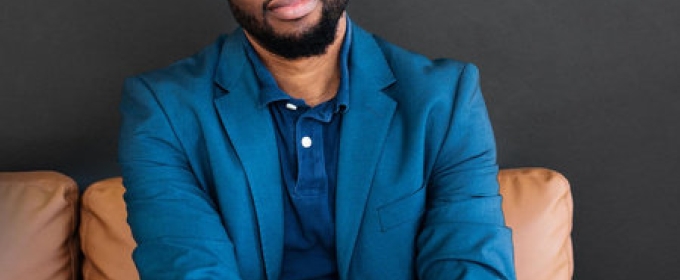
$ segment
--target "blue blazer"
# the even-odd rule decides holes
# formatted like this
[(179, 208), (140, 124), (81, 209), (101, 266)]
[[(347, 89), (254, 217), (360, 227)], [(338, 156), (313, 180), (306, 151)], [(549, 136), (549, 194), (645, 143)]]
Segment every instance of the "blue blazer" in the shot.
[[(376, 280), (427, 279), (514, 279), (511, 234), (504, 224), (498, 187), (494, 138), (479, 87), (478, 71), (474, 65), (448, 60), (434, 61), (396, 47), (369, 34), (355, 25), (349, 59), (350, 103), (341, 127), (336, 204), (337, 263), (340, 279)], [(120, 142), (120, 161), (127, 193), (128, 220), (138, 246), (132, 255), (142, 279), (279, 279), (283, 253), (283, 224), (282, 179), (273, 124), (268, 108), (259, 105), (259, 84), (243, 48), (245, 37), (241, 29), (223, 37), (199, 53), (165, 68), (126, 79), (122, 101), (122, 128)]]

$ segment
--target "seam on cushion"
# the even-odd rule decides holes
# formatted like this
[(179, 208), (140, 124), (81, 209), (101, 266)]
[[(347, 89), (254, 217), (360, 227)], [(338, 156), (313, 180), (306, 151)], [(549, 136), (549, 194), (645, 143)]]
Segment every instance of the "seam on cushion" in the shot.
[(78, 229), (78, 213), (77, 213), (79, 201), (79, 191), (76, 185), (76, 190), (70, 189), (66, 191), (68, 191), (65, 198), (69, 202), (71, 210), (71, 217), (69, 226), (68, 247), (71, 262), (70, 266), (71, 270), (71, 279), (76, 280), (78, 279), (78, 252), (79, 254), (78, 247), (79, 243), (77, 231)]
[[(89, 198), (88, 188), (84, 192), (81, 198), (81, 206), (80, 211), (81, 217), (79, 229), (81, 234), (89, 232), (90, 223), (92, 223), (92, 212), (89, 208), (88, 198)], [(81, 250), (83, 254), (82, 263), (82, 273), (83, 279), (89, 279), (92, 273), (92, 269), (85, 271), (84, 268), (86, 267), (86, 263), (90, 262), (90, 268), (92, 268), (92, 263), (89, 257), (86, 257), (90, 254), (86, 250), (86, 244), (82, 243), (86, 241), (80, 233), (80, 244)], [(83, 214), (87, 211), (87, 215)]]
[[(104, 275), (106, 279), (110, 276), (101, 269), (89, 256), (93, 255), (93, 252), (85, 252), (86, 244), (83, 244), (83, 238), (81, 234), (81, 248), (83, 255), (81, 265), (82, 279), (90, 279), (94, 275)], [(92, 211), (90, 206), (84, 207), (85, 195), (81, 200), (82, 202), (80, 211), (81, 215), (81, 220), (80, 227), (81, 231), (88, 235), (89, 229), (93, 223), (97, 223), (101, 221), (98, 215), (93, 211)], [(88, 263), (89, 268), (86, 272), (85, 267), (86, 263)], [(89, 197), (91, 194), (87, 196)], [(88, 205), (91, 203), (87, 203)], [(87, 215), (83, 214), (87, 213)]]
[(566, 279), (569, 279), (573, 274), (573, 248), (571, 236), (571, 233), (573, 229), (573, 208), (570, 185), (568, 181), (561, 173), (554, 171), (559, 181), (559, 186), (565, 190), (565, 192), (561, 199), (565, 209), (567, 211), (569, 220), (569, 231), (563, 245), (563, 250), (562, 254), (565, 259), (567, 263)]
[(567, 264), (567, 269), (565, 277), (565, 279), (571, 279), (572, 276), (573, 278), (573, 254), (571, 254), (572, 250), (571, 237), (569, 237), (565, 242), (568, 247), (564, 250), (563, 255), (565, 255)]
[[(85, 239), (81, 236), (80, 240), (80, 244), (81, 250), (83, 254), (82, 261), (82, 266), (81, 270), (83, 278), (84, 279), (89, 279), (88, 274), (89, 276), (89, 271), (85, 271), (86, 264), (88, 261), (87, 255), (85, 247), (83, 243)], [(85, 218), (83, 214), (84, 210), (82, 203), (83, 200), (81, 198), (81, 217), (79, 229), (79, 235), (83, 235), (81, 233), (86, 232), (88, 227), (88, 223), (86, 218)]]

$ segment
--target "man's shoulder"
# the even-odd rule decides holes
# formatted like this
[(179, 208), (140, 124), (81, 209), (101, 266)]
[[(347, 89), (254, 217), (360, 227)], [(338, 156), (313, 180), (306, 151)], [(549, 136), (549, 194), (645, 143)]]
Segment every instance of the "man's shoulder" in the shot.
[(159, 90), (169, 87), (188, 87), (193, 88), (211, 85), (215, 75), (216, 70), (221, 54), (221, 49), (229, 35), (221, 35), (213, 42), (192, 55), (176, 61), (164, 67), (148, 71), (135, 75), (130, 78), (142, 80), (154, 88)]
[(398, 74), (404, 71), (412, 71), (408, 74), (429, 74), (435, 72), (442, 72), (459, 73), (467, 66), (471, 64), (467, 62), (451, 58), (446, 58), (432, 59), (422, 54), (403, 48), (374, 35), (374, 39), (383, 52), (385, 58), (392, 67), (392, 70), (398, 72)]
[(395, 89), (391, 91), (393, 98), (406, 104), (447, 100), (450, 102), (465, 93), (459, 91), (462, 84), (475, 84), (479, 82), (479, 70), (474, 64), (456, 59), (447, 58), (431, 59), (426, 56), (398, 46), (378, 37), (374, 36), (376, 43), (380, 48), (396, 80)]

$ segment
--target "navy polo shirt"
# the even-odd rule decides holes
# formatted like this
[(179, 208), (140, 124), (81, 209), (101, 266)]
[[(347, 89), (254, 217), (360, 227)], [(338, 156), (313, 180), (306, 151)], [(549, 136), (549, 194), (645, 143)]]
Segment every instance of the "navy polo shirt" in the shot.
[(348, 18), (346, 33), (340, 55), (341, 79), (337, 95), (332, 99), (313, 107), (307, 106), (303, 100), (293, 98), (279, 88), (275, 80), (248, 42), (245, 46), (248, 57), (256, 72), (260, 86), (260, 101), (262, 105), (267, 105), (271, 113), (275, 128), (284, 186), (284, 250), (281, 279), (285, 280), (298, 279), (338, 279), (337, 272), (335, 237), (335, 196), (340, 130), (342, 115), (348, 108), (349, 98), (348, 55), (351, 42), (351, 24)]

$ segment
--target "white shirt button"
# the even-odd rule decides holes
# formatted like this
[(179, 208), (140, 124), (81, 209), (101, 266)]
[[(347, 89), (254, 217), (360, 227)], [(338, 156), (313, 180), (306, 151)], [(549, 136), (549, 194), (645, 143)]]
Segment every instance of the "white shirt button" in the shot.
[(304, 148), (308, 148), (312, 146), (312, 139), (310, 137), (306, 136), (301, 139), (301, 144)]
[(292, 110), (297, 110), (297, 106), (291, 103), (287, 103), (286, 106), (287, 109)]

